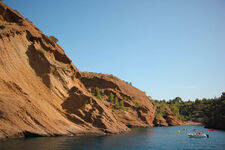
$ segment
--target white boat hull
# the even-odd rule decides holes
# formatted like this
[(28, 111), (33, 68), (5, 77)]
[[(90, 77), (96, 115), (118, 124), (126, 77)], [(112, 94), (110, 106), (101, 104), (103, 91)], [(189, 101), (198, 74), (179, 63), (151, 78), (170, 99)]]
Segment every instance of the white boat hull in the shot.
[(191, 138), (207, 138), (207, 135), (205, 134), (198, 135), (194, 134), (189, 134), (187, 135)]

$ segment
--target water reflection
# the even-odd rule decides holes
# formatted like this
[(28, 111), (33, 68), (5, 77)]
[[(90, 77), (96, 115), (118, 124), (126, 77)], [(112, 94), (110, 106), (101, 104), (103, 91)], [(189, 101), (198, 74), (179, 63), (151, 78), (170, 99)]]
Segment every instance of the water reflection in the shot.
[(150, 136), (147, 136), (154, 133), (154, 130), (149, 129), (149, 130), (144, 129), (146, 128), (138, 128), (140, 129), (135, 129), (131, 132), (127, 134), (117, 135), (101, 136), (73, 137), (40, 137), (36, 138), (14, 139), (3, 142), (0, 142), (0, 150), (99, 150), (108, 149), (106, 150), (115, 149), (130, 149), (135, 147), (138, 148), (142, 145), (142, 146), (146, 143), (150, 141)]
[[(156, 150), (161, 149), (165, 150), (184, 149), (191, 149), (195, 150), (202, 149), (209, 149), (224, 150), (225, 144), (225, 131), (217, 131), (209, 133), (207, 130), (200, 126), (189, 126), (189, 131), (182, 131), (182, 127), (175, 127), (151, 128), (145, 129), (147, 128), (134, 129), (131, 133), (119, 135), (102, 136), (72, 137), (45, 137), (39, 138), (17, 139), (9, 140), (4, 142), (0, 142), (0, 150), (147, 150), (151, 149)], [(210, 138), (199, 139), (189, 138), (187, 137), (187, 133), (191, 132), (195, 127), (200, 131), (206, 132), (207, 134), (210, 134)], [(181, 132), (179, 135), (177, 132), (179, 129)]]
[(0, 143), (0, 150), (43, 150), (64, 150), (58, 146), (62, 144), (68, 139), (65, 137), (57, 137), (53, 138), (43, 137), (37, 137), (37, 138), (13, 139), (3, 142)]

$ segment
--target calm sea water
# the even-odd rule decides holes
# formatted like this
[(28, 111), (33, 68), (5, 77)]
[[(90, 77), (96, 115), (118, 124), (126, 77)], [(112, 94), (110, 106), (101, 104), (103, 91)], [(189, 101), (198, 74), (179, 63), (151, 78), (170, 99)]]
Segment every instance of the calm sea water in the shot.
[[(45, 137), (37, 138), (17, 139), (9, 140), (4, 142), (0, 142), (0, 150), (225, 150), (225, 132), (218, 130), (211, 132), (201, 126), (175, 126), (173, 127), (165, 127), (143, 128), (135, 129), (131, 132), (126, 134), (119, 135), (101, 136), (77, 137)], [(192, 133), (194, 128), (198, 131), (203, 132), (209, 134), (209, 138), (189, 138), (186, 133)], [(183, 131), (183, 128), (187, 128), (189, 131)], [(178, 134), (178, 130), (182, 131)]]

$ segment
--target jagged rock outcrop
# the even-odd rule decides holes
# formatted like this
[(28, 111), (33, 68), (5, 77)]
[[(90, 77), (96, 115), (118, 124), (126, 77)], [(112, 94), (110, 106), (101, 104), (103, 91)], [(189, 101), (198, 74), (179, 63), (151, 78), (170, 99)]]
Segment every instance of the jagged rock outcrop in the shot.
[(155, 126), (171, 126), (182, 125), (183, 123), (183, 122), (174, 116), (174, 115), (168, 106), (165, 106), (165, 114), (163, 116), (155, 115), (155, 117), (153, 122)]
[[(145, 93), (125, 82), (112, 75), (94, 73), (84, 72), (80, 74), (82, 74), (81, 80), (83, 84), (87, 87), (90, 92), (94, 94), (95, 92), (95, 87), (99, 88), (102, 96), (101, 102), (105, 104), (104, 105), (115, 112), (117, 119), (118, 120), (119, 120), (125, 124), (129, 127), (138, 127), (153, 126), (153, 122), (155, 110), (155, 108), (148, 98), (145, 94)], [(110, 95), (113, 95), (113, 102), (111, 102), (110, 97)], [(120, 104), (123, 103), (122, 105)]]
[(166, 113), (165, 116), (163, 116), (168, 124), (168, 126), (182, 125), (183, 124), (182, 121), (181, 121), (177, 118), (176, 118), (168, 106), (166, 106), (165, 109)]
[[(167, 126), (180, 125), (183, 123), (176, 118), (168, 107), (165, 108), (166, 115), (160, 118), (156, 117), (156, 107), (146, 95), (146, 94), (133, 86), (127, 82), (123, 81), (116, 77), (112, 75), (98, 73), (82, 72), (81, 75), (81, 81), (88, 89), (94, 96), (96, 92), (96, 88), (98, 88), (102, 96), (101, 102), (102, 101), (108, 109), (112, 109), (115, 113), (117, 117), (117, 121), (118, 119), (129, 127), (142, 127), (163, 126)], [(110, 95), (113, 95), (114, 101), (111, 100)], [(118, 102), (115, 101), (117, 97)], [(122, 103), (122, 107), (121, 104), (119, 104)]]
[(81, 74), (65, 54), (61, 47), (45, 35), (30, 22), (18, 13), (0, 2), (0, 88), (0, 137), (25, 136), (29, 133), (46, 136), (53, 135), (84, 134), (103, 134), (104, 132), (117, 133), (124, 132), (129, 130), (124, 124), (116, 120), (115, 116), (108, 109), (89, 93), (80, 81)]
[[(29, 136), (43, 136), (66, 135), (94, 134), (117, 133), (126, 132), (130, 130), (128, 127), (135, 126), (139, 127), (154, 126), (153, 122), (155, 113), (155, 108), (143, 92), (129, 85), (115, 77), (111, 81), (109, 76), (103, 76), (102, 78), (96, 77), (92, 79), (81, 75), (78, 69), (73, 65), (71, 60), (67, 57), (62, 48), (51, 39), (45, 35), (27, 19), (22, 16), (16, 11), (1, 3), (0, 4), (0, 90), (0, 139), (3, 138)], [(112, 105), (106, 101), (98, 99), (92, 95), (93, 88), (97, 85), (106, 96), (102, 99), (107, 99), (109, 94), (112, 93), (120, 99), (126, 98), (123, 103), (125, 110), (118, 110), (118, 106)]]

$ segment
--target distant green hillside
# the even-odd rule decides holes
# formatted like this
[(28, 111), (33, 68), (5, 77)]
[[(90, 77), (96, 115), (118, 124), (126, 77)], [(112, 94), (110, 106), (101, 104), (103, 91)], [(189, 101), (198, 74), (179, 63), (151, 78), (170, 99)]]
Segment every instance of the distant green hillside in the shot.
[(154, 100), (153, 99), (153, 103), (155, 103), (157, 107), (157, 114), (159, 115), (163, 115), (164, 111), (163, 106), (168, 105), (175, 116), (184, 121), (192, 121), (201, 122), (207, 125), (210, 123), (210, 125), (213, 121), (215, 125), (211, 125), (209, 126), (213, 128), (215, 128), (213, 127), (218, 125), (216, 124), (221, 124), (218, 126), (224, 126), (224, 127), (214, 127), (217, 128), (225, 128), (224, 122), (223, 118), (225, 118), (225, 93), (223, 93), (221, 97), (217, 98), (211, 98), (207, 99), (205, 98), (201, 99), (197, 99), (194, 101), (183, 101), (181, 98), (177, 97), (175, 99), (167, 101), (163, 100), (162, 101)]

